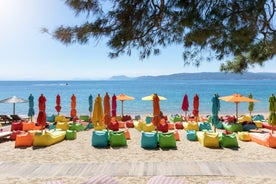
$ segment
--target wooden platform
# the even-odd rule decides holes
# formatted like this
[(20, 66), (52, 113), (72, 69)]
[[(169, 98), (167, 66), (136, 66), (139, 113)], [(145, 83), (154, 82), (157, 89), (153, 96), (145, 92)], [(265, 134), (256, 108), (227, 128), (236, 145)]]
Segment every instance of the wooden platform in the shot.
[(190, 162), (136, 162), (126, 163), (122, 162), (106, 163), (59, 163), (61, 164), (53, 163), (23, 163), (1, 162), (0, 165), (0, 178), (15, 177), (15, 176), (22, 177), (32, 177), (36, 178), (45, 176), (50, 177), (75, 176), (83, 177), (88, 176), (93, 176), (101, 174), (113, 176), (131, 176), (135, 177), (144, 176), (154, 176), (158, 175), (175, 176), (240, 176), (269, 177), (276, 178), (275, 172), (276, 168), (276, 162), (214, 162), (192, 161)]

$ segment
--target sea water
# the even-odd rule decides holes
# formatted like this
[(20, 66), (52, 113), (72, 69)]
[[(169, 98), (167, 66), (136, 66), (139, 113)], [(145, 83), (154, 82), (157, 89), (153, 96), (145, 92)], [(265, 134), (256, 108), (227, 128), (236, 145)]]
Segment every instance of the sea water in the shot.
[[(27, 99), (31, 93), (34, 97), (35, 113), (38, 114), (38, 98), (42, 93), (46, 98), (46, 114), (57, 114), (55, 109), (56, 103), (56, 95), (59, 94), (61, 98), (61, 114), (70, 115), (71, 101), (72, 94), (75, 94), (77, 101), (77, 115), (90, 114), (88, 98), (90, 94), (93, 96), (93, 101), (99, 93), (103, 98), (107, 91), (111, 99), (114, 94), (117, 95), (123, 93), (136, 99), (123, 102), (124, 115), (138, 115), (151, 114), (153, 106), (151, 101), (141, 101), (142, 97), (155, 93), (168, 99), (160, 101), (161, 110), (165, 115), (178, 114), (184, 114), (181, 108), (184, 95), (187, 94), (189, 102), (189, 109), (188, 113), (192, 113), (193, 107), (193, 98), (196, 93), (199, 97), (199, 114), (212, 114), (211, 110), (212, 104), (211, 100), (215, 92), (222, 96), (226, 96), (237, 93), (247, 96), (252, 92), (253, 98), (261, 101), (254, 103), (254, 107), (253, 114), (268, 112), (268, 101), (269, 97), (272, 93), (276, 93), (276, 80), (161, 80), (153, 80), (149, 81), (137, 80), (118, 81), (110, 80), (102, 81), (0, 81), (0, 100), (13, 96), (18, 96)], [(235, 114), (236, 103), (220, 101), (221, 106), (219, 114)], [(17, 103), (15, 106), (15, 114), (27, 115), (29, 103)], [(12, 114), (13, 110), (13, 104), (0, 103), (0, 114)], [(248, 107), (248, 103), (244, 102), (238, 104), (239, 115), (244, 114), (249, 114)], [(121, 114), (121, 101), (117, 101), (117, 114)]]

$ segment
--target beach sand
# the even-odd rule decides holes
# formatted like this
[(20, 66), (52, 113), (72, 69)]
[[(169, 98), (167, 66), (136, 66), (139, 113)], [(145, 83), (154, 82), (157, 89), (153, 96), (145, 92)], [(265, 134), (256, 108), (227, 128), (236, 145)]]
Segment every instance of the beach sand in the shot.
[[(178, 162), (191, 162), (242, 163), (252, 162), (257, 163), (269, 162), (276, 163), (276, 149), (265, 147), (253, 142), (248, 142), (238, 141), (239, 145), (239, 149), (212, 149), (204, 147), (196, 141), (188, 141), (186, 138), (186, 130), (178, 130), (180, 137), (180, 141), (177, 141), (177, 149), (172, 149), (164, 150), (160, 149), (154, 150), (146, 150), (140, 147), (141, 133), (134, 128), (129, 128), (131, 139), (127, 141), (127, 147), (112, 148), (102, 149), (91, 147), (92, 130), (82, 131), (77, 133), (77, 139), (73, 140), (66, 140), (51, 146), (43, 148), (35, 148), (31, 147), (25, 148), (14, 148), (15, 141), (1, 141), (0, 146), (1, 148), (0, 167), (9, 164), (33, 164), (81, 164), (94, 163), (92, 164), (133, 163), (175, 163), (176, 167)], [(59, 180), (66, 184), (74, 184), (83, 183), (93, 176), (93, 174), (89, 175), (74, 174), (66, 175), (47, 175), (47, 173), (38, 176), (30, 174), (22, 175), (17, 175), (16, 169), (14, 172), (8, 171), (0, 173), (0, 183), (11, 184), (21, 183), (19, 184), (41, 183)], [(230, 176), (226, 175), (173, 175), (167, 176), (178, 179), (187, 183), (199, 183), (206, 184), (210, 181), (224, 182), (229, 184), (234, 183), (266, 183), (271, 184), (276, 182), (276, 174), (272, 176), (251, 175), (253, 176), (244, 175)], [(117, 176), (110, 173), (110, 175), (123, 184), (132, 183), (146, 183), (154, 175), (123, 175)], [(29, 170), (24, 172), (31, 173), (36, 171)], [(166, 171), (166, 167), (157, 169)], [(182, 167), (174, 169), (184, 169)], [(19, 170), (25, 168), (17, 168)], [(95, 174), (95, 171), (90, 172)]]

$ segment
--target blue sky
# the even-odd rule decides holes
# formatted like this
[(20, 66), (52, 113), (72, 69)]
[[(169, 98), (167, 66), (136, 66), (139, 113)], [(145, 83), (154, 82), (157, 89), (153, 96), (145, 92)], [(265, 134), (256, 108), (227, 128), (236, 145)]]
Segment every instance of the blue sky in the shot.
[[(104, 41), (94, 43), (91, 41), (86, 45), (80, 45), (76, 44), (67, 46), (55, 40), (49, 35), (40, 33), (41, 28), (46, 27), (52, 30), (61, 25), (71, 25), (80, 24), (84, 21), (81, 17), (75, 17), (74, 13), (70, 8), (66, 6), (62, 0), (0, 0), (0, 57), (1, 65), (0, 80), (64, 80), (87, 79), (95, 80), (108, 78), (115, 75), (137, 76), (144, 75), (158, 75), (187, 72), (219, 72), (219, 62), (203, 62), (199, 68), (192, 66), (184, 67), (182, 56), (182, 46), (173, 46), (163, 49), (159, 56), (153, 56), (142, 61), (136, 53), (131, 56), (123, 56), (116, 59), (110, 59), (108, 56), (109, 49)], [(256, 66), (248, 71), (255, 72), (276, 72), (276, 57), (273, 60), (266, 62), (263, 67)]]

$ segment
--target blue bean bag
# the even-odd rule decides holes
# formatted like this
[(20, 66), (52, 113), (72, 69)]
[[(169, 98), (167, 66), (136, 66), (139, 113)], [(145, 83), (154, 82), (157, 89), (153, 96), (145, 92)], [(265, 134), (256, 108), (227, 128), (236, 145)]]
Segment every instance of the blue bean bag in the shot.
[(92, 136), (92, 146), (97, 147), (107, 147), (109, 145), (108, 136), (108, 132), (103, 130), (104, 131), (93, 131)]
[(141, 147), (144, 148), (148, 148), (152, 149), (153, 148), (157, 148), (158, 144), (158, 142), (157, 133), (155, 132), (142, 132), (141, 141)]
[(187, 130), (186, 134), (187, 140), (192, 141), (197, 141), (197, 137), (196, 132), (195, 130)]
[(257, 129), (257, 126), (255, 124), (251, 123), (252, 124), (246, 124), (242, 125), (243, 131), (250, 131), (252, 129)]
[(176, 148), (176, 140), (174, 136), (174, 133), (173, 132), (169, 132), (167, 133), (159, 133), (159, 147), (162, 148)]
[(238, 147), (238, 142), (235, 134), (223, 134), (223, 133), (219, 135), (219, 143), (221, 147), (227, 148)]
[(255, 115), (254, 117), (253, 115), (252, 121), (261, 121), (265, 120), (264, 116), (262, 115)]
[(109, 142), (111, 147), (116, 147), (127, 146), (127, 143), (124, 131), (109, 131)]

